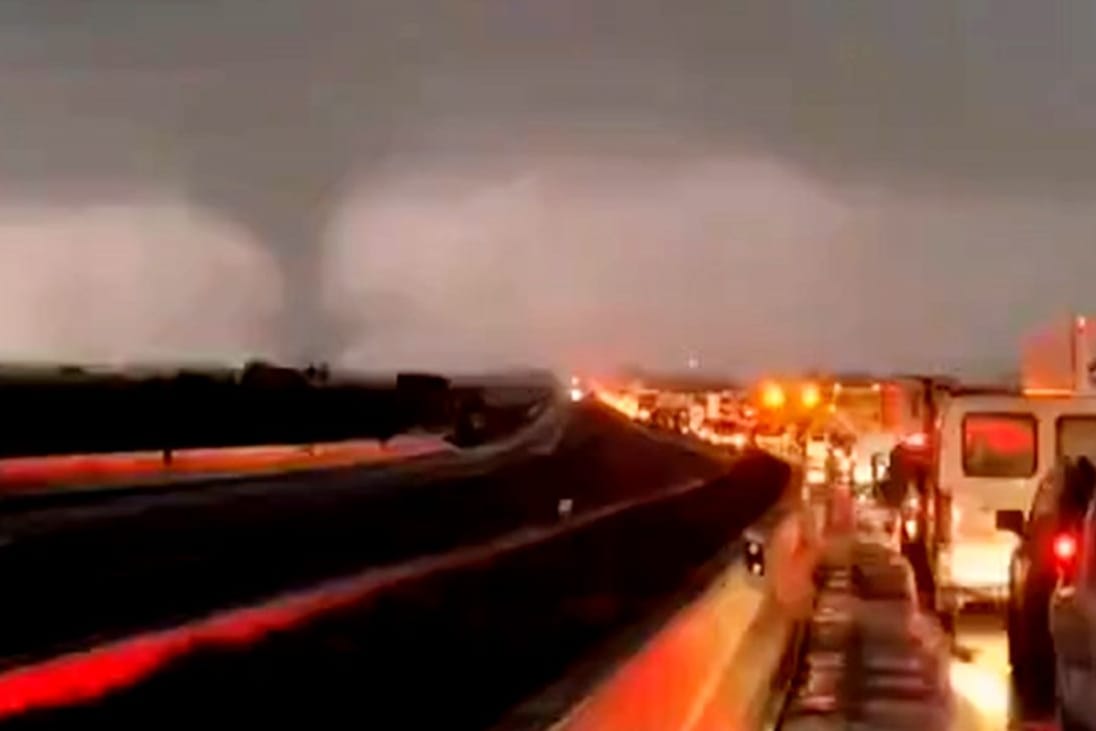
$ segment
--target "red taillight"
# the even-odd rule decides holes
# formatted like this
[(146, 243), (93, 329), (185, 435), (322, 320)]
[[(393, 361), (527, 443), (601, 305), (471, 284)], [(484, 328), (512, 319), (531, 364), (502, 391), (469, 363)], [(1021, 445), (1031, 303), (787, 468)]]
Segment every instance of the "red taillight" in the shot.
[(1072, 534), (1066, 533), (1061, 533), (1054, 539), (1053, 550), (1055, 558), (1060, 565), (1071, 565), (1077, 554), (1078, 547), (1076, 539)]

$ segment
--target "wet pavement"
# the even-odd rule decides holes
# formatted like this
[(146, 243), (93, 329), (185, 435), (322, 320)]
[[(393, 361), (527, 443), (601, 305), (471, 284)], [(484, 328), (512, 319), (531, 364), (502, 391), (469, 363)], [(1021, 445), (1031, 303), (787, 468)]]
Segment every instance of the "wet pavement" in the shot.
[(1004, 619), (991, 609), (967, 610), (957, 620), (955, 641), (949, 670), (955, 707), (955, 716), (952, 728), (956, 731), (997, 731), (1001, 729), (1056, 729), (1052, 698), (1022, 698), (1016, 693), (1011, 676)]
[(947, 639), (932, 620), (918, 610), (912, 572), (899, 554), (879, 543), (860, 541), (850, 546), (845, 556), (829, 561), (822, 569), (820, 594), (807, 636), (801, 668), (793, 688), (781, 728), (785, 731), (804, 731), (829, 728), (919, 729), (948, 729), (950, 720), (949, 687), (947, 672)]
[(914, 579), (908, 563), (887, 542), (860, 538), (828, 560), (820, 572), (820, 592), (805, 644), (800, 670), (793, 685), (780, 728), (784, 731), (812, 731), (824, 729), (859, 729), (939, 731), (1003, 731), (1007, 729), (1054, 729), (1053, 712), (1045, 702), (1020, 701), (1012, 688), (1003, 620), (992, 611), (966, 613), (960, 617), (954, 639), (945, 634), (933, 615), (918, 608)]

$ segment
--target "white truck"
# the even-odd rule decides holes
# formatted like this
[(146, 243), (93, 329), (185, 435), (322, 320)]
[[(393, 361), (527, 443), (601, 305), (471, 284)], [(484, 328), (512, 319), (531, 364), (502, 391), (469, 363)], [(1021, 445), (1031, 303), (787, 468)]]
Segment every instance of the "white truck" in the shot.
[[(919, 513), (908, 517), (919, 522), (918, 543), (912, 546), (915, 569), (924, 564), (930, 586), (926, 587), (944, 621), (949, 624), (958, 610), (973, 601), (997, 603), (1006, 598), (1010, 583), (1011, 559), (1018, 537), (999, 527), (998, 516), (1004, 511), (1028, 510), (1040, 481), (1064, 458), (1092, 439), (1096, 431), (1096, 387), (1090, 370), (1093, 335), (1084, 317), (1070, 321), (1066, 338), (1041, 340), (1056, 347), (1024, 352), (1025, 382), (1021, 387), (953, 388), (940, 399), (935, 429), (916, 445), (902, 445), (901, 488), (914, 499)], [(1039, 379), (1028, 378), (1034, 351)]]

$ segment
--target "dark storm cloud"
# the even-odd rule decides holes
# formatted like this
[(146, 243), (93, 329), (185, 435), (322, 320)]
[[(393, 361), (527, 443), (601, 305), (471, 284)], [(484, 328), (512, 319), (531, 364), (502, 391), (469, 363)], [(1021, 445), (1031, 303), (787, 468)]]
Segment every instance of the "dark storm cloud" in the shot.
[[(588, 344), (590, 358), (678, 359), (683, 350), (700, 348), (721, 365), (755, 367), (771, 362), (992, 363), (1010, 359), (1018, 329), (1059, 308), (1096, 306), (1083, 273), (1095, 263), (1096, 221), (1086, 213), (1096, 181), (1096, 37), (1096, 6), (1085, 2), (816, 2), (498, 0), (493, 2), (208, 0), (185, 4), (38, 0), (0, 4), (0, 189), (8, 200), (60, 204), (131, 200), (147, 188), (179, 190), (183, 203), (240, 226), (278, 258), (287, 311), (278, 329), (287, 353), (406, 359), (542, 358)], [(418, 281), (438, 246), (454, 237), (447, 225), (467, 229), (444, 271)], [(743, 171), (759, 164), (770, 199), (751, 198)], [(379, 243), (372, 219), (408, 222)], [(371, 290), (343, 286), (358, 267)], [(405, 184), (408, 177), (440, 181), (429, 190)], [(556, 267), (558, 261), (589, 257), (590, 267)], [(446, 329), (438, 308), (451, 320), (484, 326)], [(480, 190), (491, 203), (466, 204)], [(356, 247), (358, 229), (374, 237)]]

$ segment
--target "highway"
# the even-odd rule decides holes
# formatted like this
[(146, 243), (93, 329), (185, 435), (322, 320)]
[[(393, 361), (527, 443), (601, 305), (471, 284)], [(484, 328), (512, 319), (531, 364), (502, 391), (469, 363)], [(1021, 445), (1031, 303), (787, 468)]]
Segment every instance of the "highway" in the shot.
[(0, 725), (16, 728), (185, 725), (299, 723), (505, 731), (661, 731), (671, 728), (827, 728), (854, 721), (867, 729), (911, 728), (956, 731), (1053, 728), (1053, 701), (1015, 697), (1001, 620), (991, 612), (965, 612), (951, 638), (922, 606), (878, 503), (854, 503), (844, 481), (801, 489), (803, 453), (782, 446), (773, 453), (743, 448), (714, 430), (693, 431), (641, 418), (635, 406), (612, 395), (540, 401), (518, 386), (497, 399), (509, 413), (528, 412), (524, 422), (463, 448), (429, 434), (308, 446), (197, 448), (159, 452), (0, 458), (0, 566), (9, 631), (0, 633)]
[[(611, 639), (701, 588), (705, 569), (722, 562), (732, 537), (774, 502), (788, 476), (785, 466), (763, 455), (735, 463), (649, 435), (597, 406), (578, 405), (529, 443), (423, 457), (401, 464), (192, 483), (169, 490), (118, 489), (76, 494), (39, 494), (0, 502), (0, 572), (5, 578), (5, 617), (16, 630), (0, 635), (0, 714), (18, 723), (65, 722), (80, 728), (96, 719), (156, 725), (168, 716), (196, 723), (238, 717), (241, 722), (319, 713), (366, 721), (390, 719), (405, 727), (483, 728)], [(28, 715), (15, 712), (28, 705), (42, 709)], [(82, 677), (75, 689), (58, 680)], [(85, 701), (64, 711), (50, 708)]]

